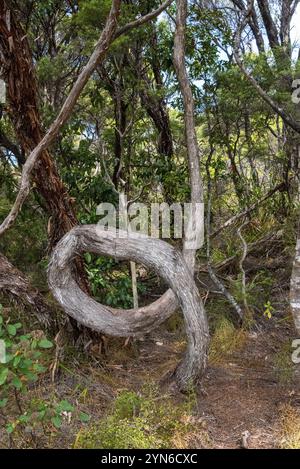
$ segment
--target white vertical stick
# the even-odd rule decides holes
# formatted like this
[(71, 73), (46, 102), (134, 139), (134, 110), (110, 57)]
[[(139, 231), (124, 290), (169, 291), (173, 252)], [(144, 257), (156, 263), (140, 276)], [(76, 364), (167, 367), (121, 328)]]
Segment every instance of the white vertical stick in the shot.
[(6, 100), (6, 84), (1, 78), (0, 80), (0, 104), (5, 104)]
[(130, 264), (131, 270), (132, 284), (133, 302), (134, 309), (138, 309), (138, 297), (137, 282), (136, 267), (136, 263), (131, 261)]

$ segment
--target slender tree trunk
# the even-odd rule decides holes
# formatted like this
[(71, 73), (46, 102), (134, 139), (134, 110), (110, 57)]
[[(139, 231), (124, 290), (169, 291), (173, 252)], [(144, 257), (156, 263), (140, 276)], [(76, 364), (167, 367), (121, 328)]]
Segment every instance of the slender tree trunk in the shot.
[(296, 250), (295, 258), (294, 259), (292, 275), (291, 279), (290, 296), (290, 302), (291, 310), (293, 315), (296, 331), (300, 337), (300, 234), (298, 231)]
[[(192, 204), (204, 203), (203, 183), (200, 173), (200, 153), (198, 144), (196, 131), (194, 101), (191, 87), (185, 63), (186, 30), (187, 12), (188, 5), (187, 0), (177, 0), (176, 25), (174, 47), (174, 63), (182, 94), (184, 103), (185, 132), (189, 158), (189, 166), (191, 190), (192, 195), (191, 200)], [(199, 297), (199, 307), (201, 311), (201, 326), (198, 332), (198, 341), (202, 344), (196, 355), (198, 362), (199, 372), (203, 373), (206, 367), (209, 338), (209, 330), (203, 303)], [(186, 354), (184, 365), (178, 368), (177, 373), (177, 380), (180, 382), (187, 382), (194, 366), (192, 357)], [(195, 265), (196, 251), (184, 249), (184, 256), (192, 272), (194, 272)], [(204, 228), (204, 211), (202, 223)]]
[[(186, 32), (187, 4), (187, 0), (177, 0), (177, 7), (176, 26), (174, 46), (174, 65), (179, 82), (184, 105), (185, 136), (188, 153), (189, 172), (191, 191), (191, 202), (193, 205), (203, 203), (204, 205), (204, 198), (203, 183), (200, 171), (200, 153), (197, 139), (195, 119), (195, 111), (194, 100), (188, 74), (185, 63), (185, 46), (186, 42), (185, 38)], [(192, 271), (195, 266), (195, 250), (187, 250), (184, 246), (184, 254)], [(201, 221), (204, 229), (204, 213)]]
[(152, 120), (157, 130), (159, 135), (158, 142), (158, 153), (163, 156), (172, 157), (173, 155), (173, 144), (172, 133), (171, 133), (169, 116), (165, 105), (162, 99), (152, 95), (149, 89), (148, 77), (144, 77), (144, 88), (141, 89), (140, 94), (142, 103), (148, 114)]
[(114, 96), (115, 102), (115, 120), (116, 124), (115, 135), (115, 165), (112, 180), (117, 190), (118, 189), (119, 181), (122, 175), (123, 156), (124, 144), (124, 140), (126, 131), (127, 119), (127, 106), (122, 97), (123, 89), (117, 87), (114, 92), (118, 96)]

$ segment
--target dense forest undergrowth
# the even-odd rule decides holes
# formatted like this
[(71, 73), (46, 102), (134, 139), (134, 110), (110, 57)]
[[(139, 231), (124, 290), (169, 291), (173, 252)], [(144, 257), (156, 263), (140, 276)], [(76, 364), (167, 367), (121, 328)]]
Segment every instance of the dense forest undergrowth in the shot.
[[(299, 166), (300, 145), (299, 96), (299, 0), (167, 0), (163, 2), (156, 0), (0, 0), (0, 448), (300, 448), (300, 379), (299, 356), (300, 315)], [(108, 218), (109, 231), (100, 221)]]
[[(108, 338), (91, 342), (83, 352), (80, 345), (72, 345), (72, 340), (56, 338), (40, 359), (44, 369), (35, 382), (30, 383), (24, 395), (21, 391), (16, 402), (11, 402), (6, 415), (14, 429), (8, 434), (3, 426), (1, 447), (140, 448), (297, 448), (300, 443), (300, 414), (299, 410), (300, 388), (299, 367), (291, 362), (293, 329), (293, 323), (289, 307), (289, 279), (292, 262), (292, 241), (289, 230), (285, 231), (275, 224), (273, 228), (276, 235), (248, 258), (245, 265), (249, 287), (249, 312), (242, 325), (237, 323), (232, 307), (217, 290), (203, 266), (197, 275), (199, 288), (209, 316), (211, 335), (208, 371), (200, 386), (191, 390), (187, 395), (180, 394), (170, 379), (170, 374), (177, 364), (186, 346), (184, 324), (180, 313), (175, 313), (162, 327), (138, 339), (127, 340)], [(2, 317), (11, 324), (23, 322), (17, 335), (28, 333), (39, 340), (45, 335), (38, 327), (32, 331), (32, 320), (27, 312), (3, 298)], [(238, 262), (234, 259), (220, 268), (219, 275), (227, 280), (229, 288), (238, 300), (241, 287)], [(142, 283), (148, 284), (141, 295), (141, 301), (148, 302), (164, 288), (156, 277), (141, 269)], [(31, 276), (43, 291), (42, 282), (33, 264)], [(228, 234), (227, 240), (233, 243), (233, 232)], [(221, 257), (222, 249), (216, 249), (217, 255)]]

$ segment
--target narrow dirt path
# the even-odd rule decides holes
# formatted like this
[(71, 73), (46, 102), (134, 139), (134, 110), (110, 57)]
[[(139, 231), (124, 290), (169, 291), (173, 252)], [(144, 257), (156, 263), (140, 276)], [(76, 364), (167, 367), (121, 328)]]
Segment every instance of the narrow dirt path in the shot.
[[(293, 328), (291, 322), (284, 325), (271, 321), (266, 327), (255, 333), (247, 333), (243, 347), (235, 352), (220, 364), (210, 365), (205, 379), (199, 392), (197, 413), (199, 418), (204, 419), (212, 444), (214, 448), (241, 448), (245, 446), (250, 448), (279, 448), (280, 438), (278, 431), (281, 407), (286, 403), (298, 408), (300, 404), (300, 379), (298, 374), (300, 370), (292, 364), (291, 356), (287, 356), (286, 344), (292, 342), (293, 334)], [(158, 379), (166, 374), (176, 363), (185, 344), (174, 339), (171, 334), (161, 331), (142, 342), (139, 348), (139, 358), (130, 364), (128, 370), (132, 387), (139, 387), (141, 380)], [(285, 360), (281, 363), (276, 363), (277, 358), (282, 354)]]

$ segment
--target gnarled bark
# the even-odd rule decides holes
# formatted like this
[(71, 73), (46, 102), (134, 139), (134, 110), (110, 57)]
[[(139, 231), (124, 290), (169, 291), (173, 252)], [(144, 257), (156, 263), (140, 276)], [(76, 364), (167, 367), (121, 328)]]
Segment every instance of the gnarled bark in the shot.
[(81, 324), (94, 330), (108, 335), (121, 337), (136, 336), (147, 331), (142, 310), (120, 310), (109, 308), (98, 303), (83, 292), (78, 286), (72, 273), (72, 260), (76, 254), (86, 252), (110, 256), (120, 260), (131, 260), (144, 264), (154, 270), (161, 276), (174, 292), (182, 309), (185, 321), (188, 341), (187, 351), (183, 361), (176, 370), (176, 378), (181, 389), (186, 389), (200, 377), (206, 366), (207, 349), (209, 337), (207, 321), (202, 301), (192, 275), (182, 255), (171, 246), (163, 241), (132, 233), (125, 239), (108, 231), (102, 229), (96, 225), (89, 225), (75, 228), (62, 239), (54, 251), (48, 270), (48, 279), (50, 287), (56, 299), (67, 313)]
[(30, 283), (23, 273), (21, 272), (10, 263), (7, 258), (0, 253), (0, 291), (8, 294), (23, 305), (28, 306), (42, 327), (49, 329), (53, 323), (53, 316), (50, 309), (39, 292)]

